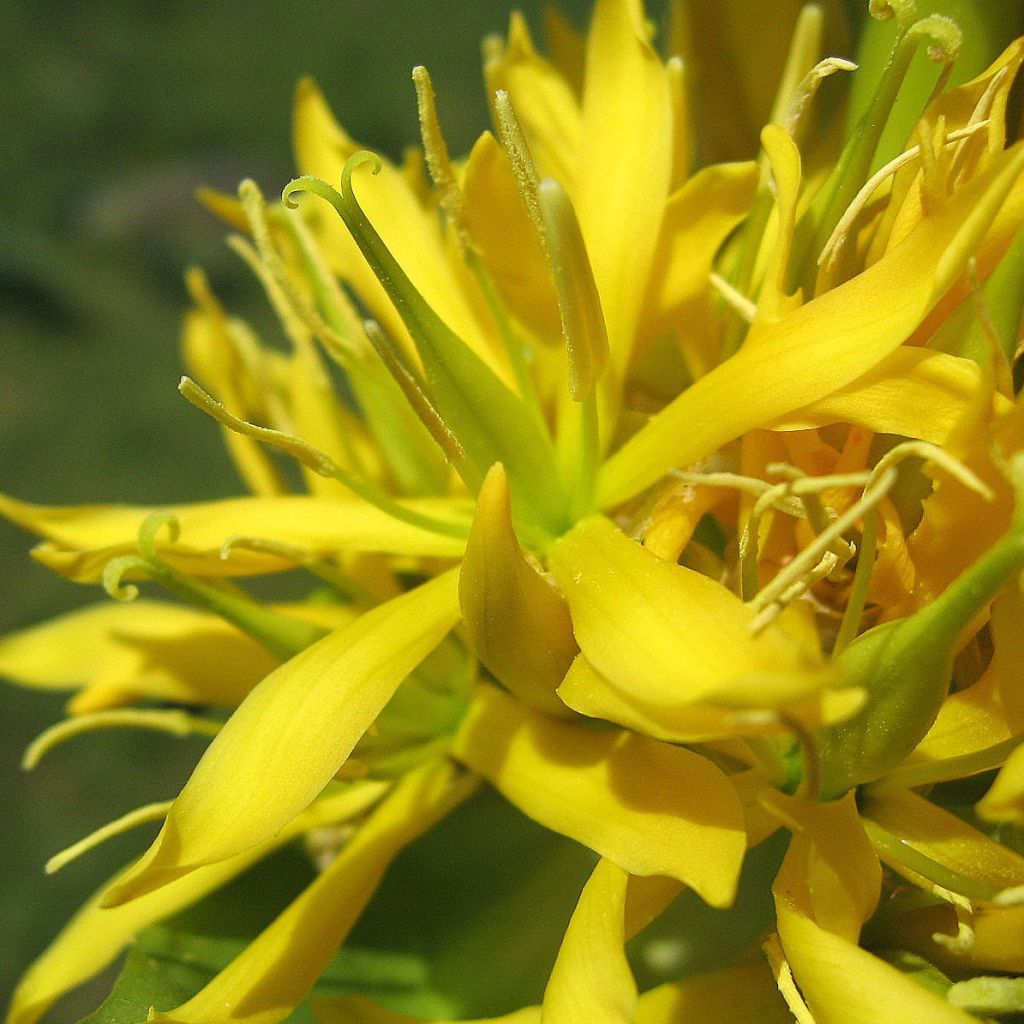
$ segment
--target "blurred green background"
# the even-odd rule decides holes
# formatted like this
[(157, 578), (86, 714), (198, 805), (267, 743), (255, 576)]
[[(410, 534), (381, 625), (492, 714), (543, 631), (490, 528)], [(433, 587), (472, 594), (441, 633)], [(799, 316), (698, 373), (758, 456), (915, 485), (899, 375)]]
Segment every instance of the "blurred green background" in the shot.
[[(504, 29), (510, 8), (519, 6), (538, 27), (541, 0), (370, 0), (166, 2), (121, 0), (75, 6), (54, 0), (9, 0), (1, 5), (0, 192), (0, 490), (27, 500), (52, 503), (180, 501), (233, 494), (239, 489), (215, 427), (178, 397), (178, 332), (185, 301), (182, 270), (201, 263), (228, 307), (264, 319), (257, 288), (223, 243), (224, 230), (192, 197), (200, 184), (232, 191), (243, 176), (253, 176), (270, 196), (292, 176), (289, 124), (294, 83), (312, 73), (354, 137), (394, 157), (418, 137), (410, 69), (419, 62), (431, 69), (451, 149), (463, 153), (488, 120), (479, 66), (479, 39)], [(98, 733), (58, 748), (31, 776), (20, 773), (18, 762), (28, 740), (61, 715), (63, 700), (4, 686), (0, 688), (0, 796), (4, 842), (0, 844), (0, 1002), (4, 1003), (16, 979), (80, 901), (152, 837), (152, 828), (115, 840), (48, 879), (41, 869), (48, 856), (111, 818), (140, 804), (170, 797), (178, 790), (201, 747), (159, 737)], [(0, 634), (101, 596), (52, 576), (28, 559), (28, 536), (0, 522)], [(60, 1007), (49, 1019), (71, 1022), (98, 1004), (110, 983), (109, 976)], [(1007, 12), (1002, 35), (1009, 37), (1022, 15), (1019, 0), (992, 0)], [(582, 25), (588, 0), (561, 0), (562, 9)]]

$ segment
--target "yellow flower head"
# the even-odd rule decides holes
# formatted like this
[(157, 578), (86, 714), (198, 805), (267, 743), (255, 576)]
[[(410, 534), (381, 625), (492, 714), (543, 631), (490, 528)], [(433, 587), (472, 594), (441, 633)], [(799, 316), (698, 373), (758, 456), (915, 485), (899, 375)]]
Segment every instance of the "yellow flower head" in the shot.
[[(206, 193), (276, 312), (286, 344), (270, 345), (222, 308), (199, 271), (190, 272), (182, 395), (218, 422), (250, 497), (170, 508), (99, 506), (46, 509), (3, 497), (0, 512), (41, 536), (35, 557), (71, 580), (101, 584), (116, 600), (0, 640), (0, 671), (26, 686), (75, 688), (70, 718), (39, 738), (29, 760), (78, 732), (121, 725), (213, 737), (176, 799), (129, 814), (55, 859), (54, 868), (117, 830), (162, 818), (155, 843), (88, 903), (21, 981), (9, 1024), (34, 1023), (60, 994), (102, 968), (135, 936), (203, 898), (302, 835), (318, 854), (319, 873), (252, 941), (180, 997), (141, 1007), (139, 1017), (188, 1024), (281, 1022), (300, 1006), (323, 1022), (511, 1012), (505, 1021), (862, 1020), (966, 1020), (992, 1003), (1020, 1010), (1019, 990), (983, 972), (1020, 972), (1024, 859), (1000, 833), (1024, 824), (1021, 687), (1016, 668), (1024, 603), (1024, 434), (1014, 375), (1020, 319), (1024, 149), (1007, 143), (1006, 106), (1024, 50), (1019, 40), (972, 80), (949, 89), (963, 34), (948, 16), (918, 16), (912, 0), (868, 5), (895, 30), (870, 98), (844, 123), (836, 100), (856, 64), (824, 48), (841, 35), (840, 5), (792, 5), (675, 3), (660, 45), (639, 0), (597, 0), (586, 38), (554, 16), (546, 58), (519, 17), (483, 51), (493, 126), (461, 161), (448, 152), (426, 69), (413, 70), (423, 146), (400, 167), (362, 148), (343, 131), (312, 82), (299, 84), (294, 118), (298, 177), (270, 204), (250, 180), (233, 197)], [(449, 837), (449, 858), (472, 856), (452, 821), (486, 819), (499, 806), (512, 840), (532, 818), (591, 873), (570, 891), (571, 919), (552, 923), (559, 948), (503, 1003), (498, 982), (476, 1003), (464, 987), (412, 999), (375, 958), (358, 973), (351, 942), (383, 914), (374, 898), (393, 860), (429, 833)], [(922, 47), (942, 70), (893, 153), (894, 108)], [(310, 579), (306, 601), (261, 602), (243, 581), (296, 568)], [(1003, 768), (969, 823), (953, 787)], [(531, 906), (489, 942), (514, 951), (545, 911)], [(714, 46), (729, 43), (755, 63), (724, 72)], [(137, 600), (139, 581), (155, 582), (183, 604)], [(706, 939), (718, 919), (738, 937), (723, 949)], [(768, 837), (784, 828), (792, 836), (784, 859)]]

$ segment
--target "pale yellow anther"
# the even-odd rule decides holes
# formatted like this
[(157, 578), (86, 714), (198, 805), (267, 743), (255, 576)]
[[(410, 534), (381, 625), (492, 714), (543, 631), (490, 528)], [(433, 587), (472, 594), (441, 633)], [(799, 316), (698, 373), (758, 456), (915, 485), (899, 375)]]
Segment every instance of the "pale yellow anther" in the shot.
[(600, 299), (585, 245), (573, 205), (564, 187), (554, 179), (544, 179), (537, 187), (537, 197), (547, 240), (547, 250), (558, 299), (563, 331), (569, 358), (569, 389), (574, 400), (578, 402), (587, 398), (602, 373), (607, 362), (609, 351), (607, 332)]
[(463, 251), (468, 248), (468, 238), (463, 209), (463, 199), (439, 121), (436, 108), (436, 98), (431, 79), (425, 66), (417, 66), (411, 71), (416, 93), (421, 137), (430, 177), (437, 189), (441, 206), (449, 222), (454, 228)]
[(540, 179), (521, 125), (511, 103), (507, 91), (499, 89), (495, 94), (495, 113), (499, 135), (510, 160), (520, 194), (537, 231), (543, 247), (547, 246), (544, 222), (537, 195)]
[(839, 72), (852, 72), (857, 70), (858, 64), (842, 58), (831, 57), (820, 61), (805, 75), (793, 92), (788, 105), (778, 120), (790, 134), (796, 136), (808, 110), (821, 85), (826, 79)]
[(108, 839), (126, 832), (140, 825), (163, 819), (166, 815), (173, 801), (169, 800), (140, 807), (103, 826), (50, 858), (45, 865), (46, 874), (54, 873), (67, 864), (96, 847)]

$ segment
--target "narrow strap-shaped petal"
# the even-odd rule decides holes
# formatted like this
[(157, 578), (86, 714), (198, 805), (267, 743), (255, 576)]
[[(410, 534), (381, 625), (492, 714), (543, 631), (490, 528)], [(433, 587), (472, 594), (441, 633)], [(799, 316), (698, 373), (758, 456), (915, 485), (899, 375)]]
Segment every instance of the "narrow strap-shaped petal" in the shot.
[(0, 639), (0, 675), (20, 685), (49, 690), (93, 687), (184, 703), (236, 705), (255, 684), (278, 664), (259, 644), (214, 615), (169, 603), (141, 600), (128, 604), (109, 602), (80, 609)]
[(380, 713), (405, 677), (436, 647), (458, 619), (457, 580), (453, 570), (378, 607), (300, 653), (263, 680), (238, 708), (207, 750), (172, 807), (160, 835), (133, 871), (109, 892), (111, 906), (161, 886), (199, 866), (227, 858), (274, 835), (316, 796), (343, 764), (359, 739)]
[(640, 0), (600, 0), (596, 5), (587, 48), (578, 175), (575, 187), (568, 181), (590, 258), (606, 322), (615, 377), (621, 377), (633, 350), (638, 319), (666, 202), (672, 165), (671, 99), (666, 71), (648, 39)]
[(690, 751), (621, 730), (595, 730), (563, 722), (532, 711), (492, 686), (479, 689), (453, 748), (454, 755), (493, 784), (510, 801), (541, 824), (581, 842), (634, 875), (669, 875), (687, 884), (713, 907), (731, 904), (745, 847), (745, 825), (739, 798), (725, 774), (706, 759)]
[(976, 363), (967, 359), (919, 348), (900, 347), (867, 373), (835, 391), (769, 425), (773, 429), (795, 430), (841, 423), (855, 424), (879, 433), (889, 433), (942, 445), (948, 439), (982, 386), (982, 374)]
[(1019, 826), (1024, 826), (1024, 747), (1019, 747), (1010, 757), (997, 776), (992, 786), (978, 805), (978, 813), (987, 820), (1011, 822)]
[(692, 465), (751, 427), (777, 419), (828, 394), (867, 372), (908, 338), (939, 297), (950, 287), (981, 240), (1024, 166), (1024, 147), (1017, 147), (995, 159), (986, 172), (962, 187), (936, 215), (924, 219), (899, 246), (863, 273), (774, 322), (755, 326), (742, 349), (688, 389), (657, 415), (604, 464), (599, 481), (599, 502), (603, 508), (618, 503), (645, 489), (671, 467)]
[[(34, 549), (38, 560), (76, 582), (98, 582), (108, 561), (121, 555), (136, 553), (139, 527), (154, 511), (165, 511), (177, 518), (181, 531), (180, 542), (157, 541), (157, 556), (184, 573), (207, 576), (237, 576), (279, 571), (293, 567), (283, 556), (233, 548), (227, 558), (221, 558), (222, 545), (233, 536), (255, 537), (297, 547), (312, 554), (344, 551), (389, 553), (428, 557), (459, 557), (465, 542), (405, 523), (358, 499), (328, 499), (297, 496), (242, 498), (160, 508), (122, 505), (62, 506), (34, 505), (0, 496), (0, 514), (49, 542)], [(464, 517), (466, 505), (444, 499), (420, 499), (407, 502), (411, 509), (450, 520)]]
[(34, 1024), (58, 998), (107, 966), (141, 929), (195, 902), (246, 870), (255, 862), (310, 828), (346, 820), (365, 812), (385, 793), (388, 784), (381, 782), (358, 782), (341, 793), (320, 799), (272, 838), (232, 858), (198, 869), (186, 877), (120, 907), (104, 908), (101, 903), (106, 887), (97, 892), (77, 913), (48, 948), (32, 965), (16, 987), (8, 1013), (7, 1024)]
[(778, 620), (757, 634), (748, 629), (756, 613), (723, 585), (691, 569), (662, 561), (626, 536), (604, 517), (591, 516), (582, 521), (549, 549), (550, 569), (570, 606), (576, 638), (589, 663), (623, 692), (648, 705), (676, 706), (703, 703), (724, 707), (779, 706), (821, 689), (830, 679), (817, 653), (786, 632)]
[(511, 518), (511, 508), (507, 479), (499, 463), (490, 470), (478, 497), (478, 509), (460, 572), (460, 606), (474, 652), (501, 683), (526, 702), (551, 713), (566, 714), (566, 708), (554, 693), (577, 651), (567, 607), (558, 594), (528, 562), (518, 542)]
[(637, 986), (625, 955), (624, 913), (629, 875), (613, 862), (601, 859), (586, 884), (568, 926), (546, 988), (542, 1008), (541, 1024), (632, 1024), (637, 1006)]
[(308, 993), (366, 906), (393, 857), (404, 847), (436, 823), (475, 789), (476, 782), (445, 761), (428, 763), (404, 779), (356, 833), (331, 864), (268, 928), (193, 998), (173, 1011), (151, 1014), (150, 1020), (174, 1024), (219, 1024), (229, 1019), (234, 1024), (276, 1024), (289, 1015)]
[(901, 972), (848, 940), (821, 927), (812, 920), (782, 905), (778, 911), (779, 931), (788, 961), (816, 1024), (872, 1024), (891, 1019), (895, 1007), (901, 1024), (977, 1024), (977, 1018), (957, 1008)]

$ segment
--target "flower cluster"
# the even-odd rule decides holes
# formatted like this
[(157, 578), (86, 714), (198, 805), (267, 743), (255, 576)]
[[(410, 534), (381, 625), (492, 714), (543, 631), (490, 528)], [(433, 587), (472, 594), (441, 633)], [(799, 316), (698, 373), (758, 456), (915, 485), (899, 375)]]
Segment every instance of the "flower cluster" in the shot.
[[(324, 980), (395, 858), (457, 815), (486, 818), (496, 798), (588, 854), (589, 880), (572, 897), (539, 992), (488, 981), (481, 1011), (511, 1022), (961, 1021), (1024, 1010), (1024, 855), (1024, 682), (1019, 669), (1024, 623), (1024, 419), (1015, 373), (1024, 285), (1024, 147), (1007, 144), (1006, 106), (1024, 48), (1018, 40), (972, 81), (948, 89), (961, 31), (948, 17), (917, 17), (912, 0), (871, 1), (871, 15), (894, 21), (893, 47), (870, 100), (845, 130), (838, 97), (856, 65), (823, 53), (824, 11), (810, 4), (797, 13), (772, 114), (749, 161), (713, 162), (716, 145), (695, 116), (706, 104), (725, 143), (743, 144), (743, 110), (717, 100), (701, 40), (723, 35), (733, 6), (677, 4), (660, 54), (638, 0), (597, 0), (586, 38), (554, 15), (545, 58), (519, 18), (483, 51), (493, 122), (463, 161), (449, 156), (426, 70), (413, 71), (423, 144), (401, 167), (363, 150), (340, 128), (313, 83), (300, 84), (294, 124), (299, 176), (271, 203), (248, 181), (236, 196), (205, 194), (278, 315), (284, 343), (265, 341), (223, 309), (199, 272), (191, 272), (182, 395), (217, 422), (251, 496), (187, 506), (42, 508), (4, 497), (0, 511), (41, 538), (34, 557), (72, 581), (102, 584), (113, 599), (0, 640), (0, 672), (24, 686), (75, 688), (68, 716), (29, 749), (31, 763), (68, 736), (114, 725), (209, 737), (209, 745), (176, 800), (130, 813), (54, 859), (56, 867), (116, 831), (161, 819), (155, 842), (84, 907), (20, 982), (7, 1021), (33, 1024), (60, 995), (109, 964), (133, 939), (304, 836), (319, 872), (245, 947), (176, 1001), (154, 996), (137, 1018), (189, 1024), (274, 1024), (301, 1008), (318, 1022), (394, 1022), (479, 1012), (456, 998), (430, 1004), (380, 980), (382, 960), (333, 988)], [(772, 907), (718, 958), (701, 957), (710, 921), (722, 921), (774, 847)], [(885, 129), (915, 52), (925, 47), (941, 70), (909, 136), (887, 153)], [(309, 599), (273, 604), (254, 598), (246, 578), (287, 571), (307, 579)], [(526, 939), (512, 922), (487, 940), (511, 952)], [(158, 584), (177, 602), (139, 598), (139, 581)]]

